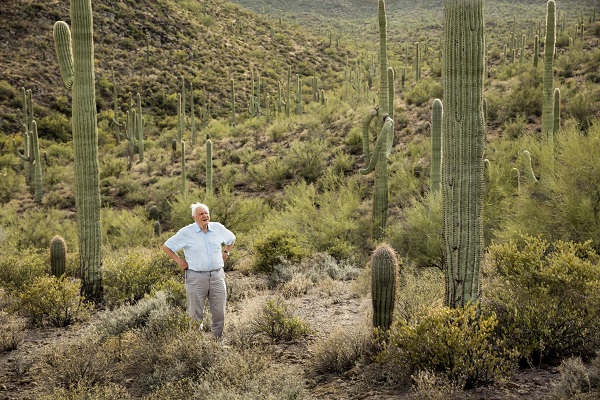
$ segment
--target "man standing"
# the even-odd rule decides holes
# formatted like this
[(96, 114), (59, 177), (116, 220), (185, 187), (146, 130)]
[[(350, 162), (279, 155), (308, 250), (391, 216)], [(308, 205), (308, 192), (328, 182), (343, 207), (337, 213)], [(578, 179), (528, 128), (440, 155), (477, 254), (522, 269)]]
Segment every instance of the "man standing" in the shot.
[[(205, 299), (208, 298), (209, 305), (212, 318), (211, 331), (216, 338), (221, 338), (223, 332), (226, 301), (226, 291), (224, 267), (224, 262), (228, 258), (235, 241), (235, 235), (221, 224), (217, 222), (210, 222), (209, 208), (205, 204), (197, 203), (191, 205), (192, 215), (195, 222), (182, 228), (162, 245), (162, 249), (170, 258), (176, 262), (185, 275), (185, 281), (188, 309), (188, 313), (191, 319), (202, 324)], [(182, 249), (184, 250), (185, 260), (175, 253)]]

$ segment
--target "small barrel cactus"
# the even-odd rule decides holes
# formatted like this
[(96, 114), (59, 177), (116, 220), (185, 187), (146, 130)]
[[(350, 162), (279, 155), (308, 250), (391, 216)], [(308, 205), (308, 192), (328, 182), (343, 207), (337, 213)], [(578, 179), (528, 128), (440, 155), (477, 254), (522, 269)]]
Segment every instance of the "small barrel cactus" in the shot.
[(397, 277), (399, 267), (396, 253), (390, 245), (383, 243), (377, 247), (373, 253), (371, 261), (372, 305), (373, 303), (373, 326), (384, 330), (388, 330), (391, 324), (393, 315), (396, 295)]
[(60, 277), (65, 274), (66, 269), (67, 257), (67, 248), (65, 240), (60, 236), (56, 235), (51, 239), (50, 244), (50, 260), (51, 272), (53, 276)]

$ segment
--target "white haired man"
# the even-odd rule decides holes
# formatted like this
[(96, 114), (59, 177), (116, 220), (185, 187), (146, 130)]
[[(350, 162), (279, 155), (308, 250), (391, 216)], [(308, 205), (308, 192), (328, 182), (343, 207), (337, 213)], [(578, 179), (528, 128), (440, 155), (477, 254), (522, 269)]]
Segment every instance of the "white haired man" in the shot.
[[(182, 228), (162, 245), (162, 249), (170, 258), (176, 262), (185, 275), (185, 282), (187, 298), (188, 312), (191, 319), (202, 324), (205, 300), (208, 299), (212, 319), (211, 330), (215, 338), (221, 338), (223, 333), (226, 302), (227, 295), (225, 282), (224, 263), (228, 257), (235, 242), (235, 235), (219, 222), (210, 222), (210, 214), (209, 209), (204, 203), (191, 204), (192, 216), (195, 222)], [(176, 253), (182, 249), (184, 250), (185, 260)]]

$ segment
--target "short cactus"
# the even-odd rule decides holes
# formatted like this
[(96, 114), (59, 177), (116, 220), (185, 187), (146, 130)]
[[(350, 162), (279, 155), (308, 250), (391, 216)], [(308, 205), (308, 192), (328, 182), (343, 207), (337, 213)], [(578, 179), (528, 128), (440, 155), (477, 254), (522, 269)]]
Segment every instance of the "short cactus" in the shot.
[(373, 326), (385, 331), (388, 330), (392, 322), (396, 296), (399, 268), (397, 255), (393, 248), (388, 244), (382, 243), (374, 251), (371, 258), (371, 279), (373, 315)]
[(60, 236), (56, 235), (51, 239), (50, 244), (50, 261), (51, 271), (52, 275), (58, 278), (64, 275), (66, 271), (67, 257), (67, 246), (65, 240)]

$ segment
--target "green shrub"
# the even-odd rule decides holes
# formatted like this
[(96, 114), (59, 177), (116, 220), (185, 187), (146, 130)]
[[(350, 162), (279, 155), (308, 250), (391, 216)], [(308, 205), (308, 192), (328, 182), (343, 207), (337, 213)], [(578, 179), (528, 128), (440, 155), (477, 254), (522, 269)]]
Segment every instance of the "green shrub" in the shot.
[(142, 207), (137, 207), (133, 210), (118, 210), (111, 208), (103, 208), (101, 211), (101, 226), (105, 245), (115, 249), (133, 246), (150, 246), (156, 242), (156, 239), (153, 232), (153, 223), (147, 220), (146, 215), (146, 210)]
[(261, 333), (267, 335), (270, 339), (278, 341), (281, 340), (288, 341), (297, 339), (311, 334), (312, 330), (308, 324), (292, 314), (288, 306), (280, 300), (272, 298), (268, 298), (261, 310), (255, 317), (252, 322), (253, 328), (256, 333)]
[(18, 253), (12, 252), (5, 253), (3, 257), (0, 257), (0, 286), (10, 293), (17, 293), (23, 291), (26, 287), (34, 282), (38, 278), (43, 276), (49, 272), (49, 255), (29, 250), (25, 250)]
[(408, 104), (413, 104), (417, 106), (420, 106), (429, 102), (430, 100), (443, 97), (443, 89), (440, 83), (429, 78), (426, 78), (421, 80), (413, 86), (404, 92), (404, 98)]
[(442, 215), (442, 196), (429, 193), (421, 200), (417, 199), (413, 200), (411, 207), (402, 210), (399, 220), (393, 223), (389, 230), (389, 239), (391, 244), (401, 257), (420, 268), (432, 267), (442, 268), (443, 256), (443, 245), (442, 230), (443, 226)]
[(40, 276), (30, 284), (24, 287), (22, 292), (19, 297), (21, 302), (20, 307), (23, 313), (36, 325), (45, 325), (49, 324), (55, 327), (64, 327), (76, 322), (83, 321), (88, 319), (92, 304), (87, 302), (80, 294), (81, 288), (81, 281), (78, 279), (69, 278), (65, 276), (58, 278), (54, 276)]
[(104, 296), (106, 304), (111, 307), (127, 303), (136, 302), (152, 291), (153, 287), (178, 273), (175, 264), (165, 262), (165, 255), (159, 248), (151, 249), (139, 247), (131, 247), (126, 250), (108, 254), (104, 257), (103, 268), (103, 274)]
[(531, 363), (559, 359), (573, 355), (591, 357), (600, 345), (600, 294), (597, 289), (600, 284), (600, 258), (594, 251), (589, 242), (583, 244), (559, 241), (552, 243), (540, 238), (525, 237), (524, 243), (518, 244), (513, 241), (506, 244), (491, 245), (489, 249), (489, 271), (498, 277), (490, 282), (494, 289), (488, 291), (487, 303), (498, 316), (497, 332), (506, 338), (508, 347), (518, 351), (522, 360)]
[(403, 365), (406, 374), (411, 375), (419, 371), (427, 371), (441, 373), (452, 381), (462, 382), (466, 388), (483, 384), (495, 382), (509, 375), (512, 366), (511, 357), (502, 341), (494, 337), (494, 330), (499, 322), (494, 315), (486, 317), (477, 317), (477, 306), (469, 306), (462, 309), (453, 309), (446, 307), (439, 307), (424, 309), (409, 322), (399, 320), (393, 324), (388, 333), (388, 343), (377, 357), (378, 361), (385, 361)]
[(306, 180), (307, 183), (313, 182), (323, 173), (324, 169), (325, 158), (324, 149), (326, 148), (325, 143), (321, 140), (313, 139), (309, 141), (293, 141), (283, 160), (287, 170), (291, 171), (294, 177), (300, 177)]
[(32, 249), (47, 250), (49, 244), (53, 236), (60, 232), (72, 249), (77, 247), (71, 243), (77, 243), (77, 235), (75, 223), (72, 213), (65, 211), (53, 209), (36, 209), (27, 210), (16, 218), (10, 221), (6, 228), (12, 233), (18, 250)]
[(55, 111), (51, 111), (49, 114), (39, 120), (38, 127), (39, 136), (46, 139), (57, 140), (61, 142), (67, 142), (71, 137), (71, 121), (62, 113)]
[(292, 231), (272, 231), (263, 239), (254, 243), (254, 270), (261, 272), (272, 272), (275, 266), (284, 260), (288, 260), (292, 262), (299, 262), (303, 257), (307, 255), (306, 251), (298, 242)]
[(0, 80), (0, 100), (3, 101), (10, 100), (14, 98), (18, 95), (18, 92), (11, 84), (4, 80)]
[(1, 180), (0, 189), (0, 203), (6, 203), (12, 200), (13, 196), (17, 194), (22, 192), (25, 188), (25, 180), (23, 174), (17, 174), (13, 169), (9, 168), (0, 168), (0, 182)]

